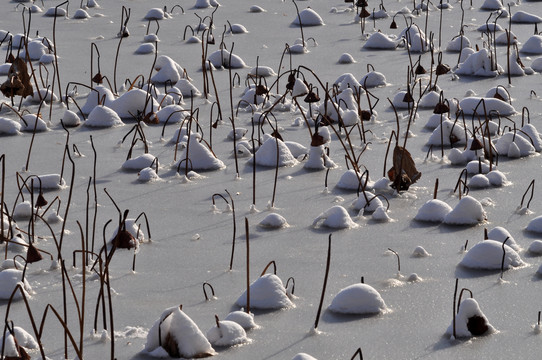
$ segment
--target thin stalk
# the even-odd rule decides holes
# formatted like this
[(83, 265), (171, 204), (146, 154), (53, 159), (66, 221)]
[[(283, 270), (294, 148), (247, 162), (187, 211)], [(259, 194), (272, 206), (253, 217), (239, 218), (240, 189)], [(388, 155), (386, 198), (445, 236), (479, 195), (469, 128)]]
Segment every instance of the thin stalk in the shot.
[(331, 238), (332, 234), (329, 234), (328, 241), (328, 249), (327, 254), (326, 267), (323, 286), (318, 309), (315, 321), (314, 327), (315, 331), (317, 329), (321, 313), (327, 283), (329, 272), (331, 257)]

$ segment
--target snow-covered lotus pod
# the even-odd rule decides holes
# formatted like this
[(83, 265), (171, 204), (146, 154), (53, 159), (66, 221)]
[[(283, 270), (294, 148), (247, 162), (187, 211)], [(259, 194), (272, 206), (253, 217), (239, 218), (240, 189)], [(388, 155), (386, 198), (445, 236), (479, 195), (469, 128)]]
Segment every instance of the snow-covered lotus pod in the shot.
[(375, 32), (368, 38), (363, 47), (363, 48), (368, 49), (393, 50), (397, 47), (395, 39), (391, 37), (380, 32)]
[(417, 246), (414, 250), (412, 254), (413, 257), (427, 257), (432, 256), (431, 254), (426, 251), (426, 249), (421, 246)]
[(523, 11), (517, 11), (512, 15), (511, 20), (514, 23), (523, 23), (532, 24), (541, 23), (542, 21), (542, 17)]
[(499, 64), (495, 70), (492, 62), (491, 55), (487, 49), (484, 48), (468, 56), (465, 61), (459, 64), (457, 70), (454, 72), (459, 75), (473, 76), (486, 77), (494, 77), (504, 72), (503, 68)]
[(160, 180), (159, 176), (158, 175), (155, 170), (155, 169), (148, 167), (141, 169), (138, 174), (138, 180), (141, 182), (152, 182)]
[(304, 164), (304, 169), (317, 170), (323, 170), (329, 168), (333, 168), (337, 166), (329, 157), (326, 153), (325, 147), (323, 144), (318, 146), (311, 146), (309, 150), (308, 160)]
[(110, 108), (106, 106), (96, 106), (90, 113), (87, 119), (84, 123), (85, 126), (103, 128), (123, 126), (124, 124), (119, 116), (115, 111)]
[(287, 166), (292, 166), (297, 164), (298, 162), (284, 142), (281, 140), (273, 137), (269, 137), (259, 148), (256, 153), (254, 157), (251, 161), (255, 160), (257, 165), (269, 167), (273, 167), (277, 166), (277, 142), (278, 144), (278, 167)]
[(351, 285), (341, 290), (334, 298), (328, 309), (336, 313), (351, 314), (376, 314), (389, 311), (384, 301), (378, 291), (368, 284), (359, 283)]
[(537, 57), (539, 58), (534, 59), (531, 64), (531, 68), (537, 72), (542, 72), (542, 57)]
[(22, 116), (22, 117), (25, 123), (22, 127), (21, 130), (27, 132), (32, 132), (34, 131), (39, 132), (48, 131), (49, 129), (46, 122), (38, 115), (36, 114), (26, 114)]
[(275, 213), (271, 213), (266, 216), (263, 220), (259, 222), (259, 226), (266, 228), (275, 229), (289, 227), (289, 225), (284, 217), (280, 215)]
[(490, 182), (488, 178), (483, 174), (475, 174), (468, 182), (468, 184), (469, 188), (476, 189), (482, 189), (486, 188), (490, 186)]
[(466, 48), (470, 48), (470, 41), (466, 36), (462, 35), (461, 36), (457, 36), (455, 37), (447, 44), (446, 51), (451, 52), (460, 52), (464, 49)]
[(542, 255), (542, 240), (534, 240), (529, 246), (528, 251), (529, 253), (537, 256)]
[[(13, 331), (13, 336), (7, 329), (4, 336), (0, 337), (0, 352), (4, 354), (8, 358), (19, 358), (20, 354), (18, 353), (17, 346), (18, 345), (28, 350), (34, 350), (39, 348), (38, 344), (32, 335), (22, 328), (17, 326), (12, 329)], [(5, 344), (3, 349), (2, 344)]]
[(29, 101), (34, 103), (38, 103), (42, 100), (46, 103), (57, 102), (58, 98), (50, 89), (42, 88), (43, 89), (35, 90), (32, 95), (29, 99)]
[(501, 171), (497, 170), (493, 170), (486, 174), (486, 176), (489, 180), (490, 184), (493, 186), (500, 187), (508, 184), (508, 181), (505, 175)]
[(310, 355), (305, 353), (298, 353), (291, 359), (294, 360), (319, 360)]
[(348, 53), (343, 53), (339, 58), (338, 63), (341, 64), (351, 64), (356, 62), (352, 55)]
[(151, 8), (147, 13), (144, 18), (146, 20), (163, 20), (166, 16), (163, 10), (164, 9), (156, 8)]
[(388, 222), (392, 220), (388, 214), (387, 208), (382, 205), (379, 205), (375, 210), (372, 215), (372, 219), (379, 222)]
[(240, 24), (231, 24), (231, 28), (227, 31), (230, 32), (233, 34), (244, 34), (249, 32), (244, 25)]
[(345, 73), (341, 75), (335, 80), (334, 85), (338, 87), (339, 91), (343, 92), (347, 89), (357, 89), (361, 85), (360, 84), (352, 73)]
[(354, 209), (358, 211), (362, 211), (371, 213), (375, 211), (379, 207), (383, 205), (382, 201), (374, 194), (370, 192), (363, 191), (356, 200), (353, 201), (351, 205)]
[(164, 107), (159, 110), (156, 114), (157, 119), (160, 123), (164, 123), (167, 121), (168, 124), (173, 124), (181, 122), (187, 115), (189, 113), (183, 109), (180, 105), (173, 104)]
[(526, 124), (521, 128), (521, 132), (518, 134), (526, 138), (528, 135), (528, 140), (532, 143), (537, 153), (542, 151), (542, 140), (540, 136), (540, 134), (534, 125), (530, 124)]
[(62, 118), (62, 123), (67, 127), (73, 127), (77, 126), (81, 124), (81, 120), (79, 116), (74, 112), (68, 109), (66, 109)]
[(339, 205), (335, 205), (322, 213), (314, 219), (313, 223), (313, 227), (325, 227), (337, 229), (354, 228), (359, 226), (351, 218), (347, 211), (344, 207)]
[[(466, 142), (465, 134), (464, 130), (462, 126), (456, 123), (456, 124), (450, 120), (446, 120), (433, 131), (426, 145), (441, 146), (439, 145), (449, 146), (453, 144), (465, 144)], [(442, 136), (440, 135), (442, 130)]]
[(421, 108), (425, 108), (429, 109), (429, 108), (433, 109), (439, 102), (440, 95), (438, 92), (434, 91), (430, 91), (424, 95), (423, 96), (420, 100), (419, 105)]
[[(281, 280), (277, 275), (271, 274), (264, 274), (256, 280), (250, 285), (250, 304), (251, 308), (264, 309), (279, 309), (293, 307), (294, 305), (287, 295), (286, 290)], [(236, 300), (236, 304), (241, 307), (247, 306), (246, 291)]]
[(300, 143), (292, 141), (284, 141), (284, 144), (287, 146), (291, 153), (296, 159), (300, 157), (300, 156), (304, 156), (308, 154), (308, 149)]
[[(126, 219), (124, 223), (125, 229), (132, 236), (127, 243), (121, 243), (124, 239), (118, 239), (117, 235), (119, 230), (118, 227), (114, 230), (108, 242), (111, 246), (116, 239), (120, 242), (115, 245), (119, 248), (129, 249), (133, 248), (137, 249), (139, 247), (139, 243), (145, 241), (145, 236), (140, 223), (136, 223), (135, 219)], [(120, 237), (122, 238), (122, 232)]]
[(44, 14), (44, 16), (51, 17), (63, 17), (67, 16), (67, 14), (66, 9), (58, 7), (51, 7), (47, 9), (47, 10)]
[(180, 79), (175, 85), (175, 88), (179, 89), (183, 97), (189, 98), (193, 97), (197, 97), (201, 95), (201, 92), (187, 79), (182, 78), (184, 79)]
[(34, 180), (34, 188), (37, 189), (41, 184), (41, 189), (46, 190), (44, 189), (51, 190), (60, 190), (66, 187), (66, 183), (64, 179), (60, 177), (60, 174), (46, 174), (37, 176), (38, 180)]
[[(22, 278), (23, 271), (19, 270), (13, 269), (8, 269), (0, 272), (0, 300), (8, 300), (12, 294), (14, 289), (18, 284), (22, 285), (24, 295), (28, 297), (30, 292), (32, 292), (32, 288), (25, 278), (23, 283)], [(22, 298), (21, 292), (17, 291), (12, 299), (18, 300)]]
[[(34, 40), (33, 40), (27, 44), (28, 50), (28, 55), (31, 60), (38, 60), (42, 57), (41, 56), (47, 53), (49, 49), (48, 48), (41, 40), (42, 39), (36, 39)], [(26, 58), (26, 51), (23, 47), (23, 49), (19, 55), (22, 59)]]
[(522, 157), (528, 156), (534, 154), (536, 151), (535, 147), (532, 145), (530, 141), (519, 135), (515, 135), (511, 132), (507, 132), (497, 140), (495, 144), (495, 148), (499, 154), (513, 158)]
[(254, 67), (250, 70), (249, 74), (255, 76), (263, 77), (267, 77), (276, 76), (277, 75), (273, 69), (271, 67), (259, 65), (259, 66)]
[(454, 208), (444, 218), (443, 223), (451, 225), (474, 225), (486, 220), (486, 213), (482, 206), (480, 202), (474, 198), (470, 196), (464, 196)]
[(449, 115), (449, 113), (445, 113), (441, 114), (432, 114), (429, 118), (424, 127), (428, 129), (433, 130), (438, 127), (441, 123), (441, 121), (450, 120)]
[(441, 200), (437, 199), (431, 199), (424, 203), (420, 208), (413, 220), (431, 222), (440, 222), (444, 221), (445, 217), (453, 210), (448, 204)]
[(503, 5), (502, 5), (501, 1), (497, 0), (484, 0), (484, 2), (480, 8), (484, 10), (497, 10), (504, 9)]
[(261, 7), (257, 5), (253, 5), (249, 7), (249, 12), (254, 13), (259, 13), (266, 12), (266, 10)]
[(153, 54), (156, 50), (155, 45), (152, 43), (143, 43), (145, 44), (141, 44), (135, 51), (135, 54), (143, 55), (146, 54)]
[(513, 250), (518, 251), (522, 250), (510, 233), (505, 228), (498, 226), (489, 231), (488, 234), (488, 238), (492, 240), (498, 241), (502, 243), (506, 240), (506, 245), (510, 246)]
[[(482, 312), (477, 301), (473, 298), (467, 298), (462, 301), (459, 306), (459, 310), (455, 317), (455, 336), (461, 338), (467, 338), (494, 333), (495, 329), (488, 321), (486, 317)], [(446, 334), (450, 336), (454, 336), (454, 326), (453, 321), (446, 330)]]
[(419, 53), (428, 51), (430, 48), (429, 42), (428, 42), (424, 32), (417, 26), (412, 26), (412, 25), (402, 30), (398, 38), (404, 38), (406, 40), (411, 52)]
[(542, 216), (538, 216), (530, 221), (526, 229), (528, 231), (536, 233), (542, 233)]
[(413, 108), (414, 104), (415, 103), (406, 101), (405, 100), (407, 94), (407, 91), (403, 90), (402, 91), (398, 91), (394, 96), (392, 102), (395, 108), (401, 110), (411, 108)]
[(460, 149), (456, 148), (452, 148), (448, 154), (448, 156), (447, 154), (448, 159), (452, 165), (461, 165), (465, 164), (465, 163), (470, 160), (466, 157), (466, 151), (461, 151)]
[(295, 97), (304, 96), (308, 94), (309, 90), (307, 86), (303, 81), (302, 79), (298, 78), (296, 78), (293, 89), (292, 90), (292, 97)]
[(157, 35), (155, 34), (148, 34), (144, 36), (143, 41), (143, 42), (147, 43), (151, 43), (160, 42), (160, 41)]
[[(459, 264), (462, 266), (473, 269), (496, 270), (501, 269), (503, 254), (503, 243), (495, 240), (484, 240), (471, 248), (465, 255)], [(517, 267), (522, 266), (525, 264), (517, 252), (509, 246), (505, 244), (504, 247), (505, 256), (504, 261), (504, 269), (508, 269), (511, 267)]]
[(26, 200), (17, 204), (15, 207), (13, 214), (13, 218), (18, 220), (19, 219), (23, 220), (25, 219), (29, 219), (32, 215), (32, 206), (29, 200)]
[(220, 49), (215, 51), (208, 56), (208, 61), (210, 61), (212, 65), (218, 68), (222, 67), (236, 69), (243, 68), (247, 66), (241, 57), (235, 54), (231, 54), (228, 50), (224, 49)]
[(523, 45), (520, 51), (523, 53), (534, 54), (542, 54), (542, 35), (532, 35)]
[(472, 160), (466, 165), (466, 169), (468, 173), (468, 174), (472, 175), (473, 174), (487, 174), (490, 170), (489, 162), (487, 160), (483, 160), (479, 158), (475, 159), (477, 160)]
[(197, 134), (191, 134), (190, 138), (189, 149), (185, 148), (179, 159), (180, 159), (175, 165), (177, 168), (181, 163), (181, 166), (185, 167), (184, 161), (186, 161), (186, 151), (188, 150), (188, 167), (192, 170), (218, 170), (226, 167), (223, 162), (214, 155), (209, 148), (199, 141), (201, 135)]
[(226, 316), (224, 320), (227, 320), (235, 322), (240, 325), (246, 330), (247, 330), (259, 327), (258, 326), (254, 321), (254, 314), (250, 313), (250, 314), (244, 311), (241, 311), (237, 310), (239, 311), (234, 311), (230, 313)]
[(126, 170), (134, 170), (139, 171), (143, 169), (151, 166), (157, 159), (154, 155), (148, 153), (140, 155), (134, 158), (128, 159), (122, 164), (122, 168)]
[[(95, 91), (91, 91), (88, 96), (85, 104), (81, 109), (82, 113), (88, 115), (96, 106), (101, 105), (110, 106), (115, 99), (115, 97), (111, 91), (111, 90), (107, 88), (102, 85), (94, 86)], [(100, 102), (104, 99), (102, 103)]]
[(317, 12), (310, 8), (307, 8), (301, 11), (300, 11), (298, 17), (297, 15), (291, 24), (299, 26), (300, 24), (305, 27), (308, 26), (319, 26), (324, 25), (323, 19), (320, 16)]
[(82, 9), (77, 9), (72, 16), (73, 19), (79, 19), (77, 20), (86, 19), (90, 18), (90, 16), (86, 10)]
[(363, 88), (367, 88), (382, 87), (387, 85), (385, 75), (379, 72), (375, 71), (371, 71), (364, 75), (359, 82)]
[(222, 347), (228, 347), (237, 345), (247, 343), (251, 341), (247, 336), (245, 331), (243, 327), (237, 323), (232, 321), (226, 320), (218, 321), (218, 325), (216, 325), (207, 331), (206, 337), (213, 346)]
[(196, 0), (196, 2), (194, 6), (194, 8), (199, 9), (203, 9), (211, 7), (211, 5), (210, 0)]
[(215, 351), (205, 336), (191, 318), (186, 315), (179, 307), (176, 307), (165, 310), (149, 331), (146, 339), (145, 350), (149, 355), (154, 356), (165, 357), (169, 356), (179, 358), (197, 358), (215, 355)]
[(482, 25), (477, 28), (477, 31), (484, 33), (489, 32), (493, 33), (495, 32), (499, 32), (505, 30), (499, 24), (491, 23), (487, 23), (483, 25)]
[[(358, 172), (357, 174), (354, 169), (349, 169), (342, 175), (338, 182), (336, 186), (339, 188), (347, 190), (357, 190), (358, 188), (368, 190), (372, 190), (374, 183), (369, 179)], [(358, 178), (361, 177), (361, 179)]]
[(146, 114), (157, 111), (161, 108), (156, 100), (145, 91), (141, 89), (132, 89), (121, 96), (112, 102), (110, 108), (116, 112), (120, 118), (131, 118), (140, 114)]
[(165, 55), (160, 55), (156, 60), (154, 69), (158, 72), (152, 76), (151, 81), (157, 83), (164, 83), (170, 81), (171, 83), (175, 83), (181, 79), (184, 69), (176, 62), (170, 57)]

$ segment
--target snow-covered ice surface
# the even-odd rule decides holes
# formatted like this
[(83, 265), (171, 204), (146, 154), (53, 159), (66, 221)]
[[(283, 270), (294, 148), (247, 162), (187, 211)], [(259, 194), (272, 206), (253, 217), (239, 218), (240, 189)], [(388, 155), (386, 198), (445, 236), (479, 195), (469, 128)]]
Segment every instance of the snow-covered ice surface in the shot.
[[(68, 17), (56, 17), (56, 46), (58, 65), (33, 63), (32, 90), (50, 88), (58, 99), (73, 97), (84, 113), (71, 101), (69, 106), (84, 126), (58, 101), (49, 105), (3, 96), (0, 112), (0, 155), (5, 155), (5, 211), (31, 209), (31, 195), (21, 182), (31, 175), (55, 174), (65, 179), (62, 188), (42, 189), (48, 204), (36, 210), (44, 219), (63, 218), (48, 228), (40, 217), (36, 218), (34, 246), (58, 256), (55, 240), (62, 238), (62, 256), (77, 297), (82, 297), (81, 252), (72, 268), (73, 252), (86, 242), (98, 254), (103, 245), (103, 227), (107, 241), (127, 208), (131, 220), (144, 211), (149, 219), (150, 241), (143, 215), (135, 223), (145, 236), (134, 259), (134, 250), (117, 249), (109, 262), (115, 327), (105, 332), (100, 308), (96, 337), (90, 337), (101, 282), (93, 270), (87, 276), (83, 357), (93, 359), (109, 358), (113, 339), (116, 359), (147, 359), (144, 336), (117, 335), (129, 326), (148, 333), (163, 310), (180, 304), (196, 325), (206, 331), (239, 307), (235, 302), (247, 287), (245, 216), (249, 220), (250, 284), (258, 279), (262, 268), (273, 259), (284, 285), (277, 293), (287, 308), (278, 310), (249, 309), (260, 328), (246, 331), (252, 342), (239, 347), (215, 348), (221, 359), (291, 359), (302, 352), (318, 359), (349, 359), (359, 346), (367, 359), (445, 359), (496, 358), (539, 359), (540, 338), (533, 335), (542, 283), (536, 272), (541, 263), (540, 220), (531, 221), (542, 214), (538, 180), (529, 206), (530, 191), (523, 197), (533, 179), (539, 180), (541, 160), (537, 135), (522, 123), (522, 109), (528, 109), (531, 125), (539, 129), (542, 112), (540, 73), (507, 79), (507, 46), (496, 46), (498, 67), (492, 65), (492, 52), (487, 52), (487, 37), (475, 29), (494, 22), (497, 16), (481, 9), (482, 0), (464, 5), (463, 45), (459, 38), (461, 7), (454, 1), (443, 11), (442, 28), (439, 32), (440, 13), (430, 4), (428, 16), (404, 0), (384, 3), (389, 18), (364, 21), (364, 34), (350, 2), (317, 0), (295, 1), (302, 11), (310, 6), (326, 25), (303, 27), (307, 53), (283, 55), (286, 43), (292, 46), (302, 37), (292, 1), (222, 1), (220, 7), (196, 7), (196, 0), (176, 6), (179, 1), (98, 0), (100, 7), (87, 0), (89, 19), (72, 18), (80, 2), (70, 2)], [(459, 202), (456, 184), (465, 165), (485, 152), (469, 150), (473, 133), (488, 147), (484, 111), (494, 120), (488, 127), (498, 158), (489, 187), (468, 189), (468, 196), (479, 203), (468, 218), (457, 212), (442, 224), (449, 207), (421, 209), (432, 198), (435, 180), (439, 178), (438, 200), (454, 209)], [(445, 332), (450, 323), (455, 279), (470, 291), (498, 333), (455, 342)], [(494, 238), (497, 270), (478, 270), (457, 265), (484, 237), (484, 228), (502, 227), (512, 234), (524, 265), (507, 270), (498, 282), (503, 238)], [(411, 78), (412, 109), (437, 76), (407, 74), (408, 69), (415, 70), (418, 62), (428, 71), (438, 65), (439, 49), (451, 72), (438, 75), (437, 84), (452, 109), (444, 118), (444, 148), (439, 131), (430, 143), (432, 131), (440, 125), (440, 116), (426, 129), (433, 108), (419, 108), (408, 128), (407, 78)], [(385, 315), (353, 317), (334, 314), (327, 310), (339, 291), (363, 278), (378, 291), (391, 311)], [(28, 264), (25, 277), (31, 287), (30, 306), (38, 319), (49, 302), (63, 315), (62, 273), (51, 267), (47, 253), (44, 261)], [(408, 129), (406, 145), (422, 177), (406, 191), (391, 190), (388, 177), (395, 141), (402, 146)], [(199, 18), (208, 26), (213, 15), (215, 44), (206, 45), (208, 30), (194, 33), (210, 55), (221, 47), (243, 60), (245, 67), (202, 71), (201, 44), (187, 41)], [(517, 38), (521, 63), (537, 72), (542, 71), (540, 34), (533, 38), (533, 24), (512, 22), (511, 29)], [(326, 83), (331, 97), (329, 101), (357, 115), (357, 100), (369, 120), (347, 129), (326, 128), (324, 114), (337, 112), (324, 106)], [(41, 341), (50, 359), (63, 358), (64, 338), (57, 320), (49, 312)], [(22, 33), (22, 2), (6, 1), (0, 15), (0, 35)], [(145, 140), (151, 154), (159, 159), (158, 182), (150, 170), (128, 171), (121, 169), (135, 138), (132, 160), (143, 154)], [(349, 205), (363, 197), (363, 191), (377, 195), (392, 221), (376, 221), (368, 210), (361, 214)], [(222, 194), (233, 205), (225, 190), (231, 194), (236, 212), (235, 252), (230, 272), (233, 212), (209, 212), (212, 194)], [(400, 34), (412, 21), (426, 37), (433, 33), (434, 55), (414, 40), (410, 55)], [(338, 221), (349, 216), (354, 225), (344, 229), (311, 226), (316, 218), (334, 206), (343, 206)], [(53, 40), (53, 18), (34, 13), (28, 35)], [(184, 161), (178, 174), (176, 164), (185, 157), (186, 138), (178, 145), (167, 142), (179, 128), (184, 135), (191, 119), (191, 133), (188, 170), (202, 172), (184, 177)], [(293, 141), (310, 150), (315, 119), (326, 138), (309, 156), (294, 156), (286, 144)], [(311, 332), (320, 299), (330, 232), (332, 236), (330, 269), (318, 331)], [(23, 131), (24, 123), (7, 105), (20, 108), (23, 115), (40, 113), (49, 131)], [(12, 303), (8, 318), (35, 337), (23, 300)], [(244, 89), (256, 83), (267, 108), (239, 103)], [(540, 1), (515, 1), (509, 15), (523, 12), (541, 17)], [(244, 157), (234, 157), (238, 148), (228, 136), (232, 129), (231, 117), (236, 127), (248, 130), (243, 139)], [(129, 89), (141, 87), (160, 72), (150, 93), (160, 92), (155, 100), (148, 99), (146, 90), (134, 91), (131, 99), (115, 100)], [(78, 345), (77, 309), (68, 288), (68, 324)], [(291, 225), (274, 231), (258, 224), (270, 214), (279, 214)], [(156, 54), (133, 55), (147, 35), (157, 33)], [(120, 40), (122, 5), (130, 8), (129, 35), (121, 40), (115, 74), (115, 57)], [(265, 113), (291, 84), (295, 89), (300, 111), (288, 92), (265, 118), (253, 121), (253, 113)], [(27, 216), (15, 221), (27, 245), (32, 227)], [(144, 19), (153, 7), (165, 12), (158, 33), (156, 22)], [(136, 112), (152, 108), (161, 123), (136, 123), (145, 118)], [(8, 245), (8, 259), (27, 257), (23, 245)], [(276, 173), (276, 141), (263, 142), (276, 131), (281, 137), (279, 163), (283, 164)], [(458, 69), (459, 47), (468, 45), (473, 57)], [(384, 255), (389, 247), (400, 253), (402, 278), (396, 278), (396, 258)], [(489, 89), (509, 90), (511, 102), (492, 99)], [(215, 296), (206, 302), (201, 288), (204, 281), (214, 286)], [(359, 88), (361, 79), (373, 69), (385, 77), (367, 77), (367, 91)], [(243, 25), (249, 33), (232, 34), (228, 23)], [(321, 97), (311, 106), (304, 101), (309, 89)], [(396, 116), (388, 100), (397, 96), (402, 107)], [(104, 83), (87, 89), (99, 69)], [(96, 105), (112, 106), (122, 114), (100, 108), (88, 119)], [(199, 170), (200, 161), (212, 163), (217, 170)], [(496, 23), (507, 30), (510, 19), (501, 15)], [(276, 215), (265, 221), (274, 227), (283, 223)], [(421, 105), (434, 105), (436, 89)], [(7, 300), (1, 300), (0, 318), (7, 313)], [(356, 62), (337, 63), (348, 52)], [(9, 65), (3, 66), (0, 83), (6, 82)], [(456, 103), (461, 102), (464, 117), (455, 115)], [(44, 10), (61, 3), (44, 0)], [(369, 12), (380, 7), (376, 0), (369, 3)], [(260, 149), (253, 166), (251, 149)], [(424, 281), (405, 281), (411, 273)], [(70, 342), (68, 359), (77, 357)], [(395, 17), (396, 29), (389, 28), (394, 14), (405, 13)], [(474, 172), (460, 178), (468, 185)], [(344, 73), (350, 78), (332, 87)], [(0, 49), (7, 55), (7, 38)], [(391, 149), (384, 163), (391, 132)], [(368, 49), (376, 44), (389, 50)], [(461, 162), (451, 161), (461, 151)], [(418, 216), (435, 221), (417, 221)]]

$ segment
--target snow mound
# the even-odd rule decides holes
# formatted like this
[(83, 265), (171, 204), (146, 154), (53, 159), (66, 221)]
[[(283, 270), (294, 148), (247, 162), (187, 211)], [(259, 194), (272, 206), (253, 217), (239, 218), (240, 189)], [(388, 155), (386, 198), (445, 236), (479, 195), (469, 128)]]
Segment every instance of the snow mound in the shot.
[(112, 102), (110, 108), (116, 112), (120, 118), (130, 118), (137, 117), (139, 113), (145, 115), (149, 113), (159, 111), (160, 106), (156, 100), (152, 96), (142, 89), (132, 89), (121, 96)]
[[(503, 253), (503, 245), (501, 242), (493, 240), (484, 240), (471, 248), (465, 255), (459, 264), (467, 268), (489, 270), (497, 270), (501, 268)], [(505, 254), (504, 265), (504, 269), (508, 269), (511, 267), (518, 267), (525, 264), (522, 260), (518, 253), (509, 246), (505, 244), (504, 247)]]
[(155, 161), (156, 157), (151, 154), (147, 153), (127, 160), (123, 163), (122, 168), (126, 170), (135, 170), (139, 171), (145, 168), (146, 168), (150, 167), (153, 162)]
[(432, 222), (443, 222), (447, 215), (453, 210), (452, 207), (443, 201), (437, 199), (433, 199), (424, 203), (420, 208), (413, 220), (421, 221)]
[[(259, 309), (279, 309), (293, 307), (294, 305), (286, 294), (286, 291), (280, 278), (273, 274), (264, 274), (250, 285), (250, 306)], [(247, 301), (246, 291), (237, 299), (236, 304), (241, 307), (246, 307)]]
[[(455, 318), (456, 337), (467, 337), (478, 336), (488, 334), (495, 332), (494, 328), (488, 321), (486, 317), (482, 312), (476, 300), (472, 298), (464, 299), (459, 306), (459, 310)], [(453, 321), (446, 331), (447, 335), (453, 336)]]
[(250, 313), (251, 314), (244, 312), (246, 311), (234, 311), (230, 313), (229, 313), (224, 320), (227, 320), (235, 322), (242, 326), (245, 330), (256, 328), (258, 327), (256, 323), (254, 321), (254, 314)]
[(181, 168), (185, 166), (184, 162), (188, 160), (188, 167), (192, 170), (217, 170), (225, 168), (225, 164), (212, 153), (210, 149), (199, 141), (200, 135), (198, 134), (190, 134), (190, 142), (187, 148), (184, 149), (183, 152), (179, 158), (180, 159), (175, 165), (177, 168), (181, 163)]
[(506, 245), (510, 246), (512, 249), (516, 251), (522, 250), (510, 233), (504, 227), (498, 226), (489, 231), (488, 234), (488, 238), (502, 243), (506, 240)]
[(321, 17), (317, 12), (310, 8), (308, 8), (299, 12), (299, 16), (296, 16), (292, 23), (294, 25), (295, 25), (299, 26), (300, 24), (303, 26), (319, 26), (324, 25), (323, 19)]
[[(269, 167), (273, 167), (277, 166), (277, 160), (279, 167), (296, 165), (298, 162), (291, 152), (286, 144), (282, 140), (272, 137), (268, 137), (263, 144), (259, 147), (251, 161), (255, 160), (257, 165)], [(277, 158), (277, 144), (278, 146), (278, 161)]]
[(275, 213), (268, 214), (259, 224), (261, 227), (275, 229), (287, 227), (289, 227), (289, 225), (284, 217), (280, 215)]
[(542, 215), (540, 216), (539, 216), (530, 221), (526, 229), (528, 231), (536, 233), (542, 233)]
[(486, 213), (482, 206), (480, 202), (474, 198), (470, 196), (464, 196), (454, 208), (454, 209), (445, 216), (443, 222), (450, 225), (473, 225), (486, 220)]
[(116, 112), (110, 108), (106, 106), (96, 106), (90, 113), (87, 119), (84, 123), (85, 126), (103, 128), (123, 126), (124, 124)]
[[(191, 358), (209, 356), (216, 354), (212, 346), (196, 324), (178, 307), (165, 310), (149, 331), (144, 350), (152, 356), (154, 354), (165, 354), (174, 357)], [(159, 334), (161, 335), (159, 340)]]
[(393, 38), (380, 32), (376, 32), (369, 37), (363, 47), (363, 48), (370, 49), (391, 50), (395, 50), (397, 45)]
[[(8, 300), (12, 294), (17, 285), (21, 284), (26, 297), (29, 297), (29, 292), (33, 291), (30, 285), (25, 278), (24, 282), (21, 280), (23, 272), (19, 270), (13, 269), (8, 269), (0, 272), (0, 300)], [(18, 291), (14, 294), (13, 299), (18, 300), (22, 298), (21, 292)]]
[(243, 327), (237, 323), (233, 321), (223, 320), (218, 322), (219, 326), (215, 326), (208, 330), (206, 336), (209, 341), (213, 346), (228, 347), (241, 344), (246, 343), (251, 341), (247, 336), (245, 331)]
[(360, 283), (351, 285), (341, 290), (334, 298), (329, 306), (329, 310), (340, 313), (349, 314), (376, 314), (388, 311), (388, 309), (384, 301), (378, 292), (371, 285)]
[(313, 221), (313, 227), (318, 227), (322, 226), (331, 228), (340, 229), (349, 228), (349, 229), (358, 227), (358, 225), (353, 221), (345, 208), (339, 205), (335, 205), (322, 213)]

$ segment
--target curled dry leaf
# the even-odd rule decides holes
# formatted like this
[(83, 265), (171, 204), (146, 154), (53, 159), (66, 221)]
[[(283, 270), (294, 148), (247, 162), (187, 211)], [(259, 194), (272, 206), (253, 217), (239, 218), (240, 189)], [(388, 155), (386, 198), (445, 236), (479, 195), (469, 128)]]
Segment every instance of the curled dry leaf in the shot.
[(3, 94), (5, 96), (10, 98), (16, 95), (21, 96), (25, 98), (28, 96), (32, 96), (33, 90), (27, 68), (26, 64), (20, 57), (14, 59), (10, 68), (8, 72), (8, 79), (0, 86), (0, 90)]

